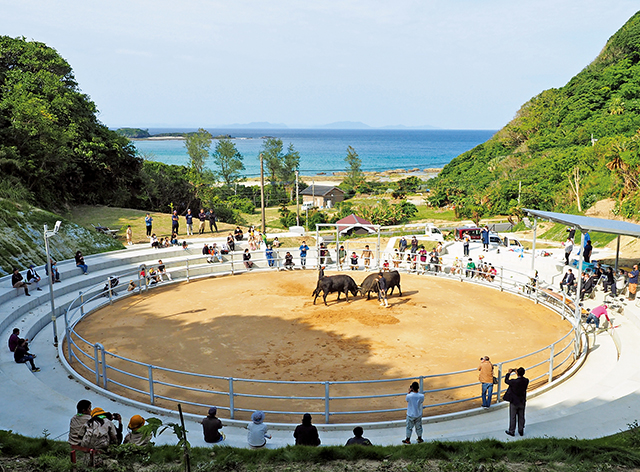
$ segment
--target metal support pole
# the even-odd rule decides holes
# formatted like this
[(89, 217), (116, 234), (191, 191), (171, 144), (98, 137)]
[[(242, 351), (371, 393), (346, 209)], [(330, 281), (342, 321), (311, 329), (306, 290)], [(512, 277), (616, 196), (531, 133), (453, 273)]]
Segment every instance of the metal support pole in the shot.
[(229, 407), (230, 419), (234, 419), (235, 408), (234, 407), (234, 380), (231, 376), (229, 379)]
[(299, 216), (299, 171), (297, 170), (295, 171), (296, 183), (296, 224), (299, 228), (300, 225)]
[(554, 360), (554, 344), (552, 344), (550, 348), (549, 370), (549, 375), (548, 382), (552, 382), (553, 378)]
[(320, 238), (319, 233), (319, 227), (317, 223), (316, 226), (316, 253), (318, 269), (321, 267), (320, 260), (320, 248), (319, 250), (320, 245), (319, 238)]
[(94, 347), (95, 372), (96, 378), (96, 384), (99, 388), (100, 384), (100, 361), (98, 355), (98, 353), (100, 349), (99, 344), (95, 344)]
[(266, 235), (265, 203), (264, 186), (264, 174), (263, 159), (263, 155), (261, 152), (259, 156), (260, 160), (260, 175), (261, 197), (261, 206), (262, 228), (262, 233)]
[(329, 406), (330, 398), (330, 385), (329, 381), (325, 381), (325, 423), (329, 424), (330, 420), (330, 404)]
[(576, 290), (576, 295), (574, 304), (575, 306), (575, 310), (574, 315), (576, 323), (579, 323), (581, 319), (581, 307), (579, 306), (580, 298), (580, 294), (582, 286), (582, 278), (583, 268), (584, 254), (585, 236), (585, 232), (581, 230), (581, 245), (578, 266), (578, 280)]
[(501, 393), (502, 379), (502, 363), (498, 364), (498, 375), (497, 394), (496, 403), (500, 403), (502, 397)]
[(109, 304), (112, 305), (113, 303), (113, 299), (111, 287), (111, 277), (108, 277), (107, 280), (108, 294), (109, 300)]
[[(57, 347), (58, 345), (57, 327), (56, 320), (53, 285), (54, 283), (54, 277), (52, 269), (52, 265), (50, 255), (48, 238), (56, 234), (56, 231), (48, 231), (47, 225), (44, 225), (44, 237), (46, 254), (49, 276), (49, 290), (51, 310), (51, 317), (53, 328), (53, 345)], [(58, 224), (55, 225), (58, 227)]]
[(535, 253), (537, 234), (537, 218), (534, 218), (533, 229), (533, 237), (532, 250), (532, 254), (531, 267), (532, 271), (535, 270)]
[(420, 393), (423, 393), (424, 391), (424, 378), (425, 377), (421, 376), (419, 378), (419, 389)]
[(149, 364), (148, 369), (149, 389), (150, 400), (151, 406), (155, 404), (154, 386), (153, 377), (153, 366)]
[(616, 273), (618, 271), (619, 261), (620, 244), (620, 240), (621, 236), (619, 234), (617, 237), (616, 252), (615, 269)]
[(501, 266), (500, 271), (500, 290), (502, 293), (503, 289), (503, 284), (504, 270), (503, 266)]
[(79, 291), (80, 299), (81, 303), (80, 308), (81, 317), (84, 317), (84, 296), (82, 291)]
[(100, 346), (102, 362), (102, 368), (103, 386), (105, 390), (108, 390), (107, 367), (106, 360), (106, 354), (105, 350), (103, 346)]
[(64, 310), (65, 330), (65, 334), (67, 342), (68, 362), (71, 363), (72, 361), (72, 352), (71, 347), (70, 330), (68, 320), (68, 309)]
[(186, 263), (186, 275), (187, 281), (190, 281), (189, 266), (189, 261), (187, 258)]
[(378, 224), (377, 229), (377, 249), (376, 253), (377, 267), (379, 271), (381, 269), (380, 256), (380, 250), (381, 238), (380, 231), (380, 227)]

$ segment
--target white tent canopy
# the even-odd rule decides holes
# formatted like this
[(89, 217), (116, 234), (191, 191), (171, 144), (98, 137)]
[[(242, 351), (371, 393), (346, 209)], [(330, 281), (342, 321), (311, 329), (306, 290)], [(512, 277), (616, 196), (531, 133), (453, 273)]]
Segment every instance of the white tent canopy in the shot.
[(575, 215), (527, 209), (522, 210), (534, 217), (548, 220), (574, 227), (582, 232), (594, 231), (598, 232), (629, 236), (640, 237), (640, 225), (621, 221)]

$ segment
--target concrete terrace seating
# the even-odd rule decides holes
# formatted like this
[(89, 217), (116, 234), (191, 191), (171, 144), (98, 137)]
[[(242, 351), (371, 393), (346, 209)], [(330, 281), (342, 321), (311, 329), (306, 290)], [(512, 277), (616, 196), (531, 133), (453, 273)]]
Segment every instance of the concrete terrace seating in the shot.
[[(176, 420), (152, 408), (133, 405), (123, 402), (112, 403), (108, 398), (86, 388), (82, 383), (68, 378), (68, 374), (56, 358), (57, 352), (52, 346), (48, 283), (43, 268), (38, 268), (43, 290), (28, 297), (10, 287), (10, 276), (0, 279), (0, 336), (5, 344), (13, 326), (21, 328), (21, 336), (30, 338), (31, 351), (39, 355), (35, 362), (43, 371), (36, 374), (16, 363), (7, 348), (0, 349), (0, 391), (5, 407), (0, 418), (0, 429), (9, 429), (22, 434), (39, 437), (46, 428), (53, 438), (65, 439), (69, 419), (75, 411), (75, 403), (81, 398), (88, 398), (97, 406), (120, 412), (126, 418), (137, 413), (161, 418), (164, 422)], [(597, 347), (589, 356), (581, 370), (561, 384), (528, 401), (526, 437), (537, 436), (596, 437), (617, 432), (636, 419), (633, 412), (640, 392), (640, 368), (635, 360), (640, 353), (640, 321), (638, 308), (628, 305), (624, 316), (618, 316), (614, 324), (621, 324), (620, 334), (624, 347), (619, 362), (613, 341), (606, 332), (595, 337)], [(189, 277), (205, 277), (211, 274), (213, 265), (217, 269), (231, 267), (229, 262), (208, 264), (196, 242), (187, 252), (181, 248), (151, 249), (145, 244), (121, 251), (85, 257), (90, 273), (84, 277), (73, 261), (59, 262), (62, 283), (54, 285), (57, 316), (82, 291), (93, 285), (106, 283), (109, 276), (128, 272), (135, 273), (140, 264), (156, 265), (161, 258), (175, 280), (186, 276), (186, 270), (178, 261), (188, 255), (194, 258), (190, 263)], [(465, 412), (450, 419), (428, 418), (425, 422), (425, 440), (509, 439), (503, 434), (508, 419), (503, 405), (486, 412), (478, 411)], [(365, 433), (375, 444), (399, 444), (404, 435), (404, 427), (372, 428)], [(318, 425), (323, 444), (344, 444), (353, 426)], [(223, 419), (227, 445), (246, 447), (246, 431)], [(290, 432), (295, 425), (279, 426), (270, 427), (274, 435), (270, 448), (294, 443)], [(191, 415), (187, 424), (193, 446), (205, 446), (197, 419)], [(259, 258), (256, 252), (253, 260), (259, 268), (268, 270), (263, 251)], [(166, 434), (158, 438), (157, 444), (176, 442)], [(239, 247), (236, 270), (244, 271)], [(125, 294), (127, 280), (121, 279), (118, 293)], [(64, 328), (60, 318), (58, 325), (60, 339)], [(308, 258), (308, 266), (314, 266), (315, 259)], [(458, 247), (451, 247), (450, 254), (458, 251)]]

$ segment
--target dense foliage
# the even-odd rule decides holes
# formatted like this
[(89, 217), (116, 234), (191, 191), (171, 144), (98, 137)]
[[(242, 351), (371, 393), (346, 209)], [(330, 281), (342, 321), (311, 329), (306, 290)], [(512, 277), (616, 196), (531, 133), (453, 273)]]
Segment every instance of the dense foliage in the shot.
[(515, 118), (487, 142), (457, 157), (430, 183), (432, 187), (431, 203), (436, 206), (455, 205), (459, 215), (469, 217), (475, 214), (509, 214), (524, 206), (547, 210), (572, 210), (579, 206), (574, 188), (577, 180), (581, 207), (587, 208), (598, 199), (612, 197), (620, 201), (619, 209), (629, 215), (637, 214), (640, 168), (640, 12), (635, 15), (612, 37), (596, 60), (573, 78), (563, 88), (546, 90), (522, 106)]
[(96, 119), (96, 105), (79, 90), (70, 66), (55, 50), (39, 42), (0, 36), (0, 175), (0, 197), (27, 200), (49, 208), (70, 202), (105, 203), (124, 206), (129, 205), (139, 186), (139, 173), (142, 160), (136, 156), (134, 148), (127, 139), (110, 130)]

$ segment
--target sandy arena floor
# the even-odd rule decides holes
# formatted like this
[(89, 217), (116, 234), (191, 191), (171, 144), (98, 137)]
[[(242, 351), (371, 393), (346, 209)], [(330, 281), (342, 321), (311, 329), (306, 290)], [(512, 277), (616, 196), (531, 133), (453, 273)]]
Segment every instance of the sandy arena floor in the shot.
[[(403, 297), (395, 293), (389, 299), (391, 308), (380, 307), (376, 299), (357, 298), (348, 303), (343, 300), (336, 302), (336, 294), (328, 295), (329, 306), (323, 306), (321, 296), (314, 307), (311, 295), (317, 280), (317, 271), (254, 273), (196, 281), (155, 289), (144, 295), (131, 297), (93, 314), (78, 325), (77, 330), (89, 342), (101, 342), (109, 352), (158, 366), (204, 374), (252, 379), (326, 381), (384, 379), (425, 375), (477, 368), (480, 356), (489, 355), (494, 363), (532, 352), (559, 339), (570, 330), (570, 325), (554, 313), (525, 299), (473, 284), (432, 277), (402, 274)], [(237, 398), (235, 407), (311, 411), (324, 411), (320, 404), (309, 409), (309, 402), (288, 401), (286, 406), (273, 401)], [(209, 389), (227, 391), (228, 382), (154, 372), (154, 378)], [(332, 394), (371, 394), (373, 389), (405, 392), (409, 382), (368, 385), (359, 390), (354, 387), (333, 387)], [(425, 389), (477, 381), (477, 372), (425, 382)], [(236, 392), (287, 394), (274, 384), (236, 383)], [(438, 402), (480, 393), (477, 385), (471, 393), (463, 389), (429, 395), (427, 401)], [(224, 397), (194, 393), (190, 400), (207, 404), (229, 405)], [(324, 386), (299, 386), (288, 395), (324, 395)], [(404, 398), (375, 402), (383, 408), (404, 407)], [(156, 392), (167, 396), (178, 395), (174, 389), (157, 386)], [(355, 401), (336, 401), (332, 408), (352, 408)], [(364, 272), (348, 272), (359, 284), (368, 274)], [(146, 369), (135, 370), (129, 365), (126, 369), (146, 377)], [(108, 365), (124, 365), (110, 357)], [(148, 390), (143, 381), (137, 387)]]

